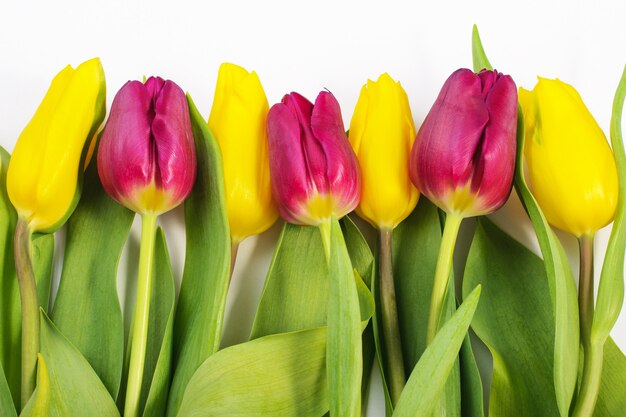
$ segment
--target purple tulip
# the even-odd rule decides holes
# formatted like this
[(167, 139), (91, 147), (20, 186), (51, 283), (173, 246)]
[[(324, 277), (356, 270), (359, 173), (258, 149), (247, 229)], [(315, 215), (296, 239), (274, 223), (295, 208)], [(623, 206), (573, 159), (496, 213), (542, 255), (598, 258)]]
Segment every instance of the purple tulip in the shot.
[(511, 77), (497, 72), (484, 70), (477, 74), (468, 69), (459, 69), (448, 78), (417, 134), (411, 153), (410, 176), (417, 188), (439, 207), (449, 213), (459, 213), (466, 217), (488, 214), (502, 206), (510, 194), (515, 167), (516, 149), (517, 93), (515, 84)]
[(191, 191), (196, 177), (196, 163), (195, 148), (188, 107), (184, 92), (174, 82), (151, 76), (144, 84), (138, 81), (128, 81), (115, 96), (101, 140), (98, 153), (98, 171), (105, 191), (124, 206), (138, 213), (163, 213), (179, 205)]
[(267, 119), (267, 129), (269, 148), (271, 182), (274, 197), (278, 205), (281, 216), (290, 223), (316, 226), (329, 220), (332, 216), (341, 217), (353, 210), (359, 203), (361, 191), (360, 172), (357, 159), (347, 139), (338, 102), (330, 92), (320, 92), (314, 105), (300, 94), (293, 93), (285, 95), (280, 103), (275, 104), (270, 110)]

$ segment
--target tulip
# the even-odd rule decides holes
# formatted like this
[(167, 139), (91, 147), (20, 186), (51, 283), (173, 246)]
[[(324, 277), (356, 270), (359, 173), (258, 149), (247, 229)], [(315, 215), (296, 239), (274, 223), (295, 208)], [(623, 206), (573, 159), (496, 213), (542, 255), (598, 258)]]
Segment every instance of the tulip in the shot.
[(532, 91), (520, 89), (520, 102), (525, 118), (525, 154), (532, 191), (549, 223), (578, 237), (592, 234), (612, 221), (616, 210), (618, 193), (617, 171), (614, 157), (604, 134), (586, 107), (577, 91), (571, 86), (558, 80), (540, 79)]
[(517, 102), (516, 87), (511, 77), (492, 71), (484, 70), (477, 74), (468, 69), (459, 69), (448, 78), (418, 133), (411, 153), (410, 175), (413, 182), (421, 192), (447, 213), (459, 213), (466, 217), (488, 214), (502, 206), (510, 194), (515, 165)]
[[(335, 259), (343, 256), (344, 265), (351, 263), (343, 237), (332, 240), (340, 246), (331, 247), (331, 237), (340, 230), (338, 219), (354, 209), (359, 204), (361, 184), (358, 162), (345, 133), (339, 104), (331, 93), (326, 91), (319, 94), (314, 105), (305, 98), (296, 93), (285, 95), (280, 103), (276, 104), (270, 109), (267, 120), (271, 180), (273, 192), (280, 214), (286, 221), (300, 225), (319, 226), (325, 254), (330, 272), (336, 264), (330, 265), (331, 254), (335, 254)], [(362, 366), (360, 355), (355, 356), (355, 352), (361, 352), (361, 322), (356, 284), (352, 273), (334, 273), (329, 275), (326, 355), (330, 416), (353, 417), (360, 416), (360, 397)]]
[(188, 106), (184, 92), (174, 82), (151, 76), (145, 83), (130, 80), (119, 91), (113, 101), (110, 115), (101, 138), (97, 159), (99, 176), (106, 192), (121, 204), (142, 215), (142, 229), (139, 262), (137, 291), (130, 350), (130, 359), (124, 416), (135, 417), (139, 414), (139, 405), (146, 351), (150, 306), (150, 292), (152, 276), (152, 264), (157, 216), (179, 205), (193, 189), (196, 173), (196, 153)]
[(409, 178), (408, 167), (411, 145), (415, 136), (415, 129), (407, 95), (399, 82), (395, 82), (388, 74), (384, 72), (376, 82), (370, 80), (363, 86), (350, 124), (349, 139), (358, 158), (363, 179), (361, 200), (356, 210), (357, 214), (379, 229), (379, 282), (382, 319), (383, 341), (387, 368), (385, 372), (392, 402), (395, 405), (404, 387), (406, 380), (396, 302), (392, 263), (392, 230), (413, 211), (420, 194)]
[(415, 137), (415, 129), (407, 95), (401, 85), (385, 73), (380, 76), (377, 82), (369, 81), (362, 88), (350, 126), (349, 139), (358, 158), (363, 182), (361, 199), (356, 211), (358, 215), (380, 229), (393, 229), (412, 212), (417, 202), (419, 193), (410, 180), (408, 173), (409, 157), (412, 143)]
[(517, 95), (516, 87), (511, 77), (491, 70), (483, 70), (477, 74), (468, 69), (459, 69), (448, 78), (417, 134), (411, 155), (410, 177), (419, 190), (447, 213), (446, 220), (435, 275), (430, 311), (427, 338), (430, 343), (438, 328), (441, 308), (446, 291), (456, 239), (461, 222), (464, 217), (483, 215), (493, 212), (505, 203), (511, 191), (515, 165), (516, 151)]
[(182, 203), (193, 187), (196, 173), (195, 148), (185, 93), (172, 81), (165, 81), (158, 77), (151, 77), (144, 83), (137, 81), (129, 81), (119, 91), (113, 101), (110, 114), (102, 136), (98, 154), (98, 172), (105, 191), (122, 205), (140, 214), (151, 213), (158, 215), (170, 210)]
[(234, 247), (247, 236), (258, 234), (266, 230), (277, 220), (278, 213), (273, 200), (271, 190), (268, 149), (266, 131), (266, 120), (269, 107), (267, 99), (259, 78), (255, 72), (250, 73), (243, 68), (233, 64), (223, 63), (219, 70), (213, 105), (208, 123), (220, 147), (223, 161), (226, 202), (230, 227), (231, 239)]
[(580, 387), (573, 413), (575, 417), (592, 416), (597, 399), (602, 370), (604, 341), (598, 342), (591, 335), (595, 305), (594, 296), (593, 239), (596, 231), (612, 221), (616, 210), (618, 199), (618, 177), (615, 159), (604, 134), (574, 88), (562, 81), (540, 78), (533, 91), (520, 89), (520, 102), (525, 118), (525, 155), (533, 193), (548, 222), (558, 228), (578, 237), (580, 257), (579, 280), (579, 320), (581, 341), (583, 346), (584, 362)]
[(273, 105), (269, 112), (267, 122), (267, 129), (270, 158), (270, 168), (272, 189), (281, 216), (287, 221), (295, 224), (316, 226), (328, 222), (332, 216), (339, 218), (353, 210), (359, 203), (361, 188), (361, 182), (357, 159), (346, 137), (339, 104), (330, 92), (320, 92), (314, 105), (305, 98), (296, 93), (285, 95), (280, 103)]
[(23, 407), (31, 396), (35, 386), (37, 355), (39, 348), (39, 309), (36, 284), (30, 250), (31, 237), (34, 232), (51, 233), (63, 225), (76, 206), (80, 197), (83, 169), (89, 156), (86, 141), (93, 138), (104, 117), (105, 111), (105, 81), (104, 74), (99, 58), (81, 63), (75, 70), (70, 65), (60, 71), (53, 80), (44, 98), (33, 117), (18, 138), (7, 170), (7, 194), (18, 215), (15, 231), (14, 257), (19, 286), (22, 311), (22, 365), (21, 401)]
[(93, 138), (104, 118), (106, 97), (104, 72), (99, 59), (95, 58), (81, 64), (75, 69), (68, 65), (53, 80), (42, 102), (31, 120), (19, 136), (10, 161), (7, 176), (7, 189), (8, 195), (20, 218), (25, 219), (31, 232), (53, 232), (64, 224), (73, 211), (79, 200), (85, 143)]

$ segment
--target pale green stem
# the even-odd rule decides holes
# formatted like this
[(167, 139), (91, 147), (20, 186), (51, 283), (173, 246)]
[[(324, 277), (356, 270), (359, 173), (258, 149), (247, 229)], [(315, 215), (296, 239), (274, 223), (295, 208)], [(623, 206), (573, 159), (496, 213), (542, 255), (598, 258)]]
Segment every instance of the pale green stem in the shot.
[(152, 274), (157, 215), (150, 213), (142, 215), (142, 227), (136, 302), (133, 321), (132, 338), (127, 388), (125, 402), (124, 417), (137, 417), (139, 412), (139, 404), (146, 352), (149, 317)]
[(330, 220), (319, 225), (319, 229), (321, 233), (322, 240), (325, 256), (328, 265), (330, 262), (330, 249), (331, 229), (331, 225)]
[(388, 375), (388, 380), (392, 404), (395, 406), (406, 383), (406, 379), (398, 317), (395, 287), (393, 275), (392, 252), (392, 229), (387, 228), (379, 229), (379, 271), (380, 295), (383, 331)]
[(592, 340), (591, 334), (594, 312), (594, 282), (593, 259), (593, 235), (579, 237), (580, 259), (579, 288), (579, 308), (581, 340), (583, 347), (584, 358), (583, 371), (580, 388), (573, 414), (573, 417), (592, 417), (600, 388), (603, 360), (603, 343)]
[(22, 343), (21, 372), (22, 376), (21, 385), (21, 406), (24, 407), (34, 391), (36, 384), (37, 355), (39, 351), (39, 340), (40, 336), (39, 321), (39, 306), (35, 276), (32, 262), (30, 245), (32, 233), (25, 218), (19, 218), (16, 225), (14, 241), (14, 257), (17, 276), (20, 292), (22, 319)]
[(448, 285), (450, 272), (452, 267), (453, 254), (460, 225), (463, 219), (461, 215), (454, 213), (447, 214), (436, 267), (430, 306), (427, 331), (427, 344), (431, 343), (439, 328), (443, 305)]

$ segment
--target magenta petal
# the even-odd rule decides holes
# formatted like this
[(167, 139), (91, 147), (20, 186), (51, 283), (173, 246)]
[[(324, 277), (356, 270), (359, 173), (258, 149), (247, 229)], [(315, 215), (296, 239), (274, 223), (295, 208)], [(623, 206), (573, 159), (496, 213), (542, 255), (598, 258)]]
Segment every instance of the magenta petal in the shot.
[(276, 104), (270, 109), (267, 119), (268, 151), (269, 150), (272, 191), (277, 202), (281, 216), (288, 221), (297, 223), (296, 219), (299, 213), (301, 203), (307, 199), (309, 186), (307, 168), (301, 142), (301, 128), (297, 114), (288, 103), (290, 99), (286, 96), (281, 103)]
[(359, 203), (361, 188), (360, 170), (357, 159), (346, 135), (339, 104), (332, 93), (324, 91), (319, 94), (314, 105), (311, 121), (311, 129), (321, 146), (326, 164), (325, 176), (329, 192), (342, 203), (343, 215), (353, 210)]
[(153, 165), (150, 157), (151, 149), (151, 103), (152, 99), (142, 83), (138, 81), (129, 81), (122, 87), (113, 100), (109, 117), (101, 139), (98, 154), (98, 169), (103, 186), (108, 193), (119, 201), (129, 195), (136, 187), (148, 184), (152, 180)]
[(190, 193), (194, 183), (196, 174), (196, 164), (188, 161), (195, 161), (195, 146), (191, 126), (190, 118), (185, 95), (181, 88), (171, 81), (167, 81), (162, 84), (154, 104), (155, 115), (152, 125), (156, 166), (154, 175), (157, 187), (168, 191), (174, 200), (180, 200)]

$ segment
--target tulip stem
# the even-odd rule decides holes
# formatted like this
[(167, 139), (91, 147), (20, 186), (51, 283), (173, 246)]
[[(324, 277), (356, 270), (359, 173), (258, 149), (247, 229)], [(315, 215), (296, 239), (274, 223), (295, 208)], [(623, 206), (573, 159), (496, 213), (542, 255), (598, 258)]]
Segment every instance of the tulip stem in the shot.
[(321, 234), (325, 257), (328, 265), (330, 263), (330, 251), (331, 229), (331, 225), (330, 221), (319, 224), (319, 229)]
[(591, 331), (594, 313), (594, 281), (593, 258), (593, 235), (584, 235), (579, 238), (580, 260), (579, 283), (579, 307), (581, 340), (583, 347), (584, 358), (583, 371), (579, 393), (572, 417), (592, 417), (597, 399), (600, 386), (602, 372), (604, 343), (592, 340)]
[(124, 414), (125, 417), (137, 417), (139, 413), (139, 405), (146, 353), (152, 281), (152, 271), (156, 230), (157, 215), (152, 213), (142, 214), (142, 227), (136, 302), (133, 320), (133, 326), (131, 338), (131, 348), (127, 390), (126, 394)]
[(17, 222), (14, 239), (14, 257), (17, 277), (19, 286), (22, 316), (22, 342), (21, 373), (22, 377), (21, 384), (21, 406), (24, 407), (34, 391), (36, 384), (36, 377), (37, 355), (39, 351), (39, 306), (35, 276), (31, 256), (31, 242), (32, 232), (29, 227), (26, 219), (20, 217)]
[(392, 405), (395, 406), (406, 383), (406, 379), (397, 309), (395, 287), (393, 275), (392, 252), (392, 229), (388, 228), (381, 228), (379, 232), (379, 275), (380, 295), (383, 331), (383, 341), (385, 348), (388, 376), (388, 380)]
[(448, 213), (446, 217), (444, 229), (439, 251), (432, 292), (427, 331), (427, 345), (431, 343), (435, 336), (441, 323), (442, 307), (448, 287), (450, 273), (452, 266), (453, 255), (459, 228), (463, 218), (459, 213)]

